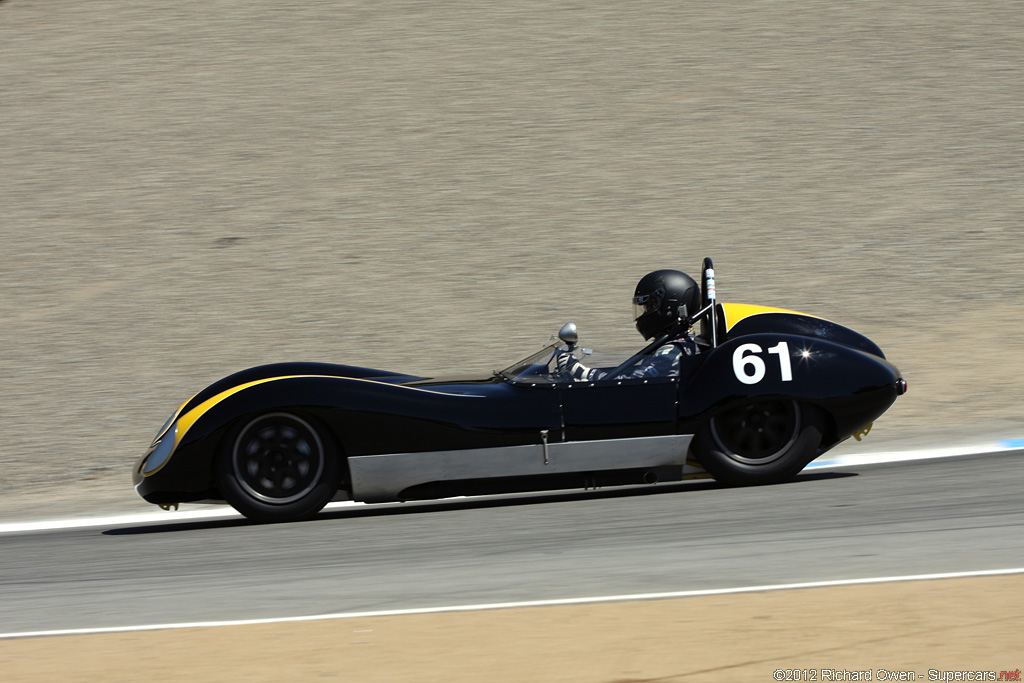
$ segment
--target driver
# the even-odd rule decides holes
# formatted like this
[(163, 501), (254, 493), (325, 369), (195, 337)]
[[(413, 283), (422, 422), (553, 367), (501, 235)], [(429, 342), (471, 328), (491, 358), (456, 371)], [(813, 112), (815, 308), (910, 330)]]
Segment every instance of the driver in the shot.
[[(665, 269), (648, 273), (638, 282), (633, 299), (635, 326), (646, 341), (667, 333), (683, 319), (699, 310), (701, 297), (699, 287), (693, 279), (681, 271)], [(630, 379), (679, 376), (681, 357), (695, 355), (700, 351), (691, 328), (687, 328), (661, 346), (642, 363), (620, 375), (615, 379)], [(556, 360), (559, 376), (577, 381), (595, 381), (606, 377), (607, 371), (586, 366), (570, 353), (562, 352)]]

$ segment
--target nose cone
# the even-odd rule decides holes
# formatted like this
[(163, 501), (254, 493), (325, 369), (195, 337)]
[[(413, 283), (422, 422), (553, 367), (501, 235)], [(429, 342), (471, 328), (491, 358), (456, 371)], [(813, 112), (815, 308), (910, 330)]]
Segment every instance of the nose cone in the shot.
[(906, 393), (908, 388), (908, 384), (906, 380), (900, 377), (895, 384), (897, 395), (901, 396)]

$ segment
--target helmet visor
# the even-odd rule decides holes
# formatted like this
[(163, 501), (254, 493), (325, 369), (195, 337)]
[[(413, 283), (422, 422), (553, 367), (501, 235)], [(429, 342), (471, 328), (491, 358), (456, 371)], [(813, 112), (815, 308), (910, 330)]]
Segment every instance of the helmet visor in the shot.
[(650, 295), (638, 295), (633, 298), (633, 317), (634, 321), (638, 319), (645, 314), (657, 310), (659, 305), (657, 297)]

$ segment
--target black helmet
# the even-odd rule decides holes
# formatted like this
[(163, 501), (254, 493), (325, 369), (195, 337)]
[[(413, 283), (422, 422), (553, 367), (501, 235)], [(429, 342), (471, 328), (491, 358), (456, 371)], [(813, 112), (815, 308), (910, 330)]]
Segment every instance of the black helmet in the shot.
[(634, 294), (633, 303), (636, 328), (645, 339), (650, 339), (665, 332), (684, 316), (694, 314), (699, 310), (700, 296), (699, 286), (693, 279), (681, 271), (673, 270), (658, 270), (648, 274), (639, 281)]

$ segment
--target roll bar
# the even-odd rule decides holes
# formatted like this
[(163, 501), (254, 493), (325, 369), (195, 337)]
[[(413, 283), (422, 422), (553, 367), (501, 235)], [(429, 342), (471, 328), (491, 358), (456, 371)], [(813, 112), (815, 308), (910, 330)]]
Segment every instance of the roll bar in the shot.
[(715, 312), (716, 296), (716, 288), (715, 273), (712, 261), (709, 257), (704, 257), (702, 265), (702, 309), (693, 320), (697, 320), (709, 310), (711, 311), (708, 319), (708, 325), (709, 329), (708, 340), (712, 348), (717, 347), (717, 328)]

